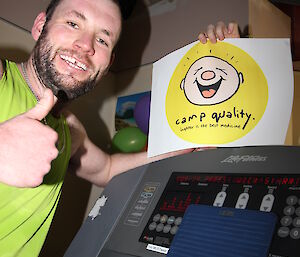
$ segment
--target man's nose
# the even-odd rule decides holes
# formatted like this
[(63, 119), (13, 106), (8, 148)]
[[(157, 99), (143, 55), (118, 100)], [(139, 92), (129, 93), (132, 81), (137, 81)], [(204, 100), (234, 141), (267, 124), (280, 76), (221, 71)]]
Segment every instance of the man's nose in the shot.
[(79, 50), (89, 55), (94, 55), (95, 51), (94, 47), (94, 43), (95, 41), (93, 36), (87, 33), (81, 35), (78, 39), (74, 41), (74, 48), (75, 46), (76, 50)]
[(214, 72), (215, 71), (208, 70), (206, 71), (205, 71), (201, 74), (201, 78), (204, 80), (208, 80), (212, 79), (216, 76)]

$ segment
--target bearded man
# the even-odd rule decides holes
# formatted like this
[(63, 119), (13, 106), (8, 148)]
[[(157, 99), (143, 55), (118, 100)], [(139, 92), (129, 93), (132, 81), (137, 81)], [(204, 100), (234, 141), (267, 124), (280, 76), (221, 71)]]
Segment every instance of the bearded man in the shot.
[[(118, 2), (111, 0), (52, 0), (46, 11), (37, 15), (32, 28), (32, 36), (37, 42), (28, 60), (19, 64), (6, 60), (0, 61), (0, 101), (1, 105), (0, 120), (0, 164), (0, 256), (38, 256), (46, 236), (58, 203), (66, 170), (70, 169), (79, 176), (99, 186), (105, 186), (112, 177), (122, 172), (158, 159), (190, 151), (185, 150), (150, 159), (146, 157), (146, 153), (120, 154), (108, 155), (91, 142), (83, 126), (75, 115), (61, 108), (65, 103), (82, 95), (91, 90), (107, 72), (114, 59), (114, 48), (119, 38), (121, 30), (121, 14)], [(211, 40), (238, 33), (236, 24), (231, 24), (227, 27), (221, 22), (216, 29), (210, 27), (207, 34)], [(206, 37), (202, 32), (198, 38), (205, 43)]]

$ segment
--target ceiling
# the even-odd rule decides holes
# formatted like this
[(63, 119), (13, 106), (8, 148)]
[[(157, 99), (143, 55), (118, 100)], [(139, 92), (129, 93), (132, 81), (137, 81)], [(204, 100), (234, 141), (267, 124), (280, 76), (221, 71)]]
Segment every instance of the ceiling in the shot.
[(31, 28), (36, 15), (41, 11), (45, 9), (50, 1), (51, 0), (28, 0), (24, 1), (12, 0), (7, 1), (1, 0), (0, 17), (0, 19), (4, 20), (23, 29), (27, 31), (31, 31)]
[[(1, 5), (0, 12), (0, 19), (19, 27), (29, 32), (30, 32), (34, 20), (37, 14), (42, 11), (46, 9), (50, 1), (51, 0), (28, 0), (24, 1), (14, 0), (7, 1), (1, 0), (0, 5)], [(124, 18), (128, 18), (137, 1), (141, 0), (120, 0), (121, 7), (123, 12)], [(159, 4), (176, 2), (176, 0), (143, 0), (144, 4), (149, 8), (153, 8)]]
[[(202, 1), (196, 0), (118, 0), (128, 9), (130, 18), (125, 20), (121, 39), (116, 51), (118, 57), (114, 63), (113, 70), (118, 71), (152, 63), (166, 54), (175, 50), (196, 40), (198, 32), (204, 30), (209, 23), (216, 23), (219, 19), (229, 23), (229, 18), (238, 22), (243, 30), (246, 26), (248, 22), (248, 1), (232, 0), (223, 1), (217, 0)], [(0, 19), (31, 33), (31, 28), (34, 20), (38, 13), (46, 9), (51, 0), (28, 0), (24, 1), (12, 0), (7, 1), (2, 0), (0, 11)], [(231, 6), (236, 6), (235, 10)], [(132, 8), (132, 13), (129, 9)]]

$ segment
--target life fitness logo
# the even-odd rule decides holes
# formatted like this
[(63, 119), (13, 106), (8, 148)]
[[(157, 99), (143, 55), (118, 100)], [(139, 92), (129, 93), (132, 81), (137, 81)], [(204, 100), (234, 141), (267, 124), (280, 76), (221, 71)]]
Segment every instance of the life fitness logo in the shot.
[(243, 156), (237, 155), (232, 155), (221, 161), (221, 163), (231, 163), (248, 162), (263, 162), (267, 161), (267, 156), (249, 155), (241, 155)]

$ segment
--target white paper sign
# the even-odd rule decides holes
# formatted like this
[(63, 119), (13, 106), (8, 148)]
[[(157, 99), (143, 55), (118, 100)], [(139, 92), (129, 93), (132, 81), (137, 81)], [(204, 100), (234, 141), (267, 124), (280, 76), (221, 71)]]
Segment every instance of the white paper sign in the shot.
[(154, 63), (153, 67), (148, 152), (149, 157), (176, 150), (204, 146), (219, 146), (223, 147), (263, 145), (280, 145), (284, 144), (291, 113), (293, 100), (293, 77), (291, 51), (289, 39), (227, 39), (216, 44), (195, 42), (168, 55)]

